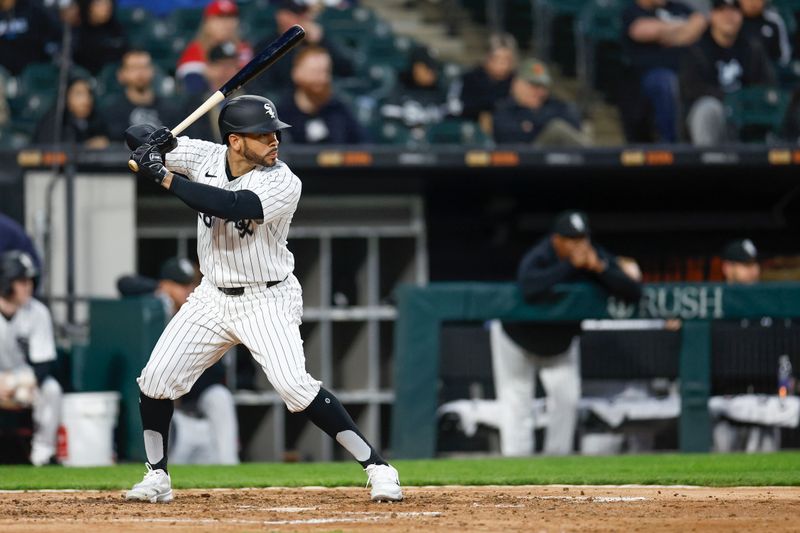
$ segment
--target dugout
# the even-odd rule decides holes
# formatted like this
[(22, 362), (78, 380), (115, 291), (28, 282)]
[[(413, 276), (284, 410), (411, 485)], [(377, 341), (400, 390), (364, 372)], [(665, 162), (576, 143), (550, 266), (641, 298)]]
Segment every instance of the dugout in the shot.
[[(384, 248), (378, 235), (382, 266), (398, 262), (397, 272), (379, 271), (378, 307), (369, 303), (370, 237), (348, 237), (330, 250), (358, 258), (355, 265), (330, 263), (353, 295), (342, 309), (332, 306), (334, 288), (320, 283), (306, 286), (308, 294), (331, 303), (329, 319), (307, 321), (308, 347), (331, 357), (311, 356), (311, 369), (330, 368), (332, 373), (362, 368), (364, 377), (334, 380), (353, 414), (385, 448), (391, 448), (390, 432), (396, 395), (394, 322), (397, 310), (393, 289), (401, 282), (509, 281), (525, 248), (547, 232), (554, 214), (568, 207), (588, 211), (597, 240), (613, 252), (638, 258), (648, 282), (719, 280), (718, 252), (728, 239), (747, 236), (754, 240), (768, 263), (781, 258), (791, 268), (800, 223), (796, 175), (800, 152), (793, 147), (733, 146), (705, 150), (681, 145), (546, 151), (520, 147), (475, 150), (454, 145), (415, 150), (386, 146), (312, 148), (287, 145), (281, 155), (304, 182), (303, 205), (315, 205), (313, 225), (334, 214), (350, 213), (359, 204), (359, 216), (348, 221), (348, 231), (368, 232), (384, 226), (398, 227), (383, 208), (361, 209), (377, 196), (401, 205), (406, 242)], [(63, 248), (61, 259), (49, 266), (56, 289), (48, 294), (67, 345), (85, 342), (90, 325), (80, 302), (115, 296), (114, 275), (136, 271), (153, 276), (161, 260), (174, 254), (193, 256), (194, 214), (150, 183), (136, 183), (124, 169), (129, 152), (119, 149), (67, 152), (34, 147), (23, 151), (0, 151), (0, 209), (25, 223), (38, 242), (45, 243), (47, 228), (35, 206), (52, 206), (51, 243)], [(275, 427), (284, 427), (293, 458), (336, 458), (305, 426), (283, 416), (278, 401), (259, 389), (257, 395), (241, 395), (241, 409), (249, 412), (250, 428), (270, 458), (284, 459), (280, 445), (269, 440)], [(309, 277), (321, 274), (321, 241), (313, 234), (298, 235), (290, 245), (297, 253), (299, 270)], [(408, 266), (416, 264), (418, 243), (423, 249), (421, 276), (408, 276)], [(54, 174), (54, 197), (44, 196), (47, 187), (31, 188), (36, 175), (46, 186)], [(70, 301), (77, 307), (71, 322), (64, 311)], [(157, 226), (176, 223), (159, 238)], [(295, 221), (299, 230), (305, 222), (299, 213)], [(72, 193), (72, 224), (67, 208)]]

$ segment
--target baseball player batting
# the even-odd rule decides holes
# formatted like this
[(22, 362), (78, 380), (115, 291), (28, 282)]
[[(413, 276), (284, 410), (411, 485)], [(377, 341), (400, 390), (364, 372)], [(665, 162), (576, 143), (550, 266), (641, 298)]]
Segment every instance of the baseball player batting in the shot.
[(141, 390), (140, 407), (147, 460), (145, 478), (126, 493), (126, 499), (150, 502), (168, 502), (174, 498), (167, 466), (168, 435), (174, 400), (187, 393), (203, 371), (219, 360), (232, 345), (245, 344), (291, 412), (304, 412), (310, 420), (347, 449), (366, 471), (373, 501), (400, 501), (403, 497), (396, 468), (391, 467), (364, 437), (336, 397), (307, 372), (299, 328), (302, 314), (302, 288), (293, 273), (294, 257), (287, 247), (288, 231), (301, 194), (301, 181), (278, 156), (279, 131), (291, 126), (280, 121), (274, 103), (260, 96), (246, 95), (230, 99), (221, 110), (218, 121), (224, 145), (181, 137), (176, 139), (166, 127), (156, 130), (131, 155), (141, 178), (152, 179), (198, 212), (198, 254), (203, 280), (165, 329), (137, 381)]

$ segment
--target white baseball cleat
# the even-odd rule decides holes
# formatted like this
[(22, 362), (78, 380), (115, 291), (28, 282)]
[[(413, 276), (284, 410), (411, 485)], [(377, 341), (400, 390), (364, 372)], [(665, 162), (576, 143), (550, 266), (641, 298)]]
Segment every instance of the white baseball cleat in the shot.
[(165, 503), (173, 500), (170, 476), (162, 469), (153, 470), (150, 464), (146, 464), (147, 470), (142, 481), (133, 486), (131, 490), (126, 493), (125, 499), (131, 501), (144, 501), (152, 503)]
[(399, 481), (399, 476), (397, 470), (393, 467), (389, 465), (383, 465), (373, 464), (365, 467), (368, 477), (367, 485), (372, 484), (371, 495), (372, 501), (401, 501), (403, 496)]

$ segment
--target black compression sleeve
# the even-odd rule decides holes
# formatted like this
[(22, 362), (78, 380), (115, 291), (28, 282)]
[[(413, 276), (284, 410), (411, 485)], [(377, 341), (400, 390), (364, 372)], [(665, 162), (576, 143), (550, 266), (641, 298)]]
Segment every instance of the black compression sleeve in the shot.
[(263, 219), (263, 209), (260, 200), (256, 194), (249, 190), (231, 191), (191, 181), (176, 173), (169, 190), (190, 207), (201, 213), (229, 220), (254, 219), (258, 220)]
[(38, 384), (41, 385), (46, 377), (51, 376), (54, 370), (54, 366), (55, 366), (53, 361), (47, 361), (49, 362), (37, 363), (32, 363), (31, 366), (33, 369)]

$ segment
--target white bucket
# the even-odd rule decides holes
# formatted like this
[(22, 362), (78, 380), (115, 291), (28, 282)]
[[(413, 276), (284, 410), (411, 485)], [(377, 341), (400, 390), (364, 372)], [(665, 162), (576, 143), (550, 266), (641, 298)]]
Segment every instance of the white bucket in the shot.
[(114, 464), (113, 430), (117, 423), (120, 394), (116, 392), (93, 392), (89, 393), (69, 393), (64, 395), (62, 421), (65, 433), (65, 449), (61, 463), (66, 466), (104, 466)]

